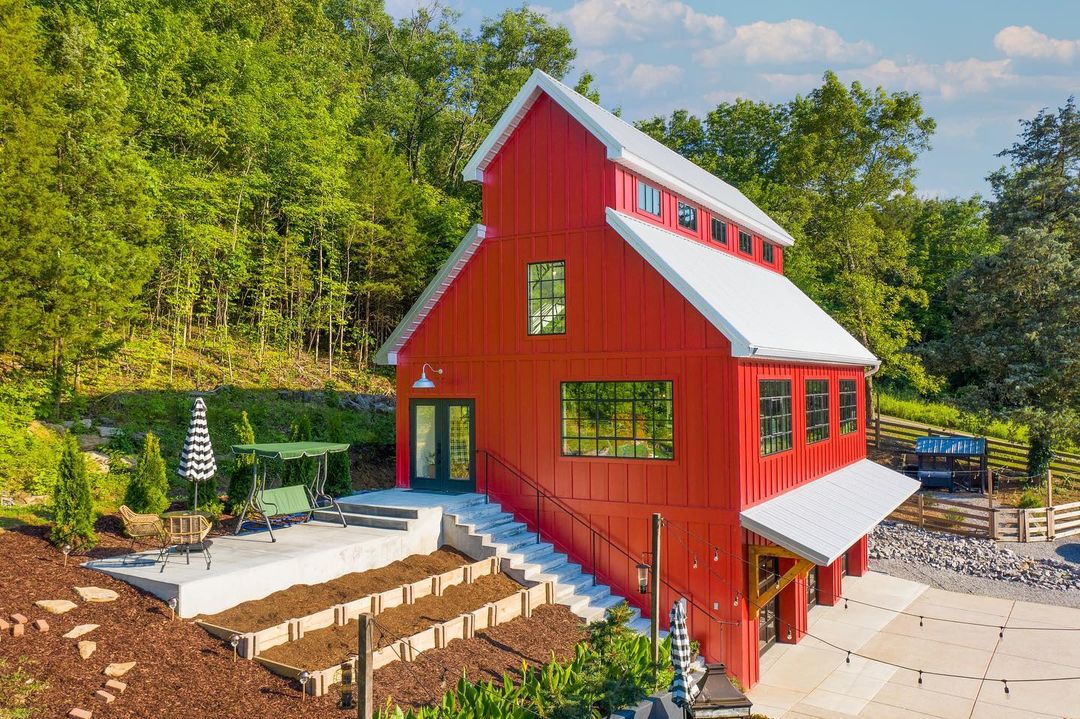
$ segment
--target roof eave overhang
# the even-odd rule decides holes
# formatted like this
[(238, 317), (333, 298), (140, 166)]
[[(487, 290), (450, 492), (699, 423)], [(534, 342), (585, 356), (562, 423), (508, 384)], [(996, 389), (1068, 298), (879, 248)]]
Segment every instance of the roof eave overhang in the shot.
[(784, 361), (790, 361), (821, 364), (832, 364), (848, 366), (861, 366), (875, 369), (880, 366), (880, 360), (872, 355), (839, 355), (824, 353), (803, 352), (778, 348), (751, 346), (747, 354), (732, 355), (748, 359)]
[(399, 352), (434, 307), (474, 254), (486, 235), (486, 227), (482, 224), (474, 224), (469, 231), (440, 268), (434, 277), (377, 352), (375, 358), (376, 364), (397, 366)]

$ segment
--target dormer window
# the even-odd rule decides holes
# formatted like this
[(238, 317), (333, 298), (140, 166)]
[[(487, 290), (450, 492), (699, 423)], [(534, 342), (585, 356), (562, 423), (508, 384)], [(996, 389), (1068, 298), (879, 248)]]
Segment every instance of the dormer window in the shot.
[(640, 180), (637, 181), (638, 203), (638, 210), (648, 213), (658, 217), (661, 216), (661, 193), (659, 189), (648, 184)]
[(713, 242), (725, 246), (728, 244), (727, 235), (727, 225), (723, 220), (713, 217), (711, 220), (711, 238)]
[(775, 246), (771, 243), (767, 242), (763, 242), (763, 261), (769, 264), (773, 264), (775, 259)]
[(752, 237), (749, 233), (739, 230), (739, 251), (745, 254), (751, 255), (753, 251), (752, 241)]
[(680, 201), (678, 204), (678, 222), (679, 226), (685, 229), (696, 232), (697, 230), (697, 209)]

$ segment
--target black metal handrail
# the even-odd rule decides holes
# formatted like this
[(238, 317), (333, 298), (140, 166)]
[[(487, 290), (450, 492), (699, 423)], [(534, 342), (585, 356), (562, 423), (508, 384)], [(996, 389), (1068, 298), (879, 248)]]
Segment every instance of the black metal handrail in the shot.
[[(532, 489), (536, 505), (534, 529), (538, 543), (543, 541), (541, 529), (541, 510), (544, 503), (550, 503), (573, 521), (588, 530), (590, 541), (590, 572), (595, 586), (598, 577), (603, 577), (608, 585), (615, 586), (619, 588), (625, 598), (631, 595), (625, 586), (613, 576), (600, 572), (596, 559), (597, 542), (601, 541), (630, 561), (635, 563), (639, 561), (626, 549), (607, 536), (599, 533), (589, 521), (559, 498), (542, 489), (538, 483), (488, 450), (477, 449), (475, 454), (484, 456), (484, 493), (486, 502), (490, 502), (491, 495), (489, 462), (492, 460), (516, 479), (519, 489), (522, 483)], [(717, 618), (693, 599), (686, 590), (677, 587), (661, 576), (660, 583), (678, 596), (686, 598), (687, 602), (712, 621), (721, 625), (737, 623)], [(571, 557), (572, 553), (569, 547), (551, 537), (551, 544)], [(527, 516), (523, 516), (526, 526), (529, 524)], [(518, 514), (511, 506), (511, 514)]]

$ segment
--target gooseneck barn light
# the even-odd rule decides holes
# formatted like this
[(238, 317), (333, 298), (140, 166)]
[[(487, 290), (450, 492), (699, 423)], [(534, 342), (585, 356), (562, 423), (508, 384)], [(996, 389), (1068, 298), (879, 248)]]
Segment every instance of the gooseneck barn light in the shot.
[(412, 385), (414, 389), (432, 389), (436, 386), (433, 381), (426, 376), (426, 369), (430, 368), (436, 374), (441, 375), (444, 370), (431, 367), (427, 362), (423, 364), (420, 378)]

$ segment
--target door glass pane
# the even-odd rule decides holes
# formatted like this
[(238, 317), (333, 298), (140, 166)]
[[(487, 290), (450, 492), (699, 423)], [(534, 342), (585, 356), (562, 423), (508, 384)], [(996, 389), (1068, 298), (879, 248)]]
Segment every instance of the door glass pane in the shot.
[(469, 480), (470, 476), (472, 452), (471, 439), (471, 421), (470, 408), (465, 405), (450, 405), (449, 413), (450, 478), (457, 480)]
[(416, 405), (415, 410), (414, 445), (413, 457), (414, 465), (414, 475), (419, 478), (436, 479), (437, 449), (436, 438), (435, 405)]

